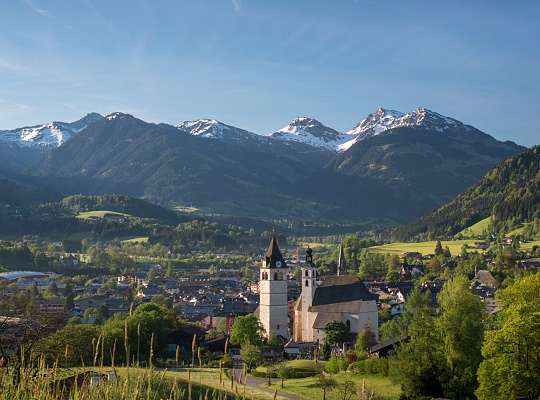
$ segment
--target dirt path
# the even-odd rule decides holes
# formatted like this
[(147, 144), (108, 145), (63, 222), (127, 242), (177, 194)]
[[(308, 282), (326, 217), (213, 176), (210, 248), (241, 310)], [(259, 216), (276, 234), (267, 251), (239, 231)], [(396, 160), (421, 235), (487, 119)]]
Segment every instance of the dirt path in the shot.
[[(247, 376), (247, 380), (243, 373), (244, 369), (243, 361), (238, 357), (233, 357), (233, 368), (235, 380), (240, 384), (246, 383), (246, 386), (274, 394), (275, 390), (266, 386), (266, 379), (251, 376)], [(277, 395), (283, 397), (293, 400), (306, 400), (306, 398), (297, 395), (284, 392), (277, 389)]]

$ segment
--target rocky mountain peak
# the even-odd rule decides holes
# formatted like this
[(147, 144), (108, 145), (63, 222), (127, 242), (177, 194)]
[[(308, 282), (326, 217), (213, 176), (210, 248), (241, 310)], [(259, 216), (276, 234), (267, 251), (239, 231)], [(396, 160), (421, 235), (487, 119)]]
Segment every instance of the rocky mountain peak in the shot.
[(218, 121), (211, 119), (207, 119), (203, 118), (203, 119), (194, 120), (190, 121), (185, 121), (178, 125), (177, 128), (187, 132), (194, 136), (211, 137), (222, 137), (224, 132), (224, 131), (232, 129), (227, 125), (223, 124)]
[(74, 122), (70, 123), (57, 121), (6, 131), (0, 131), (0, 141), (15, 147), (26, 148), (32, 148), (41, 151), (47, 151), (61, 145), (74, 135), (87, 127), (103, 118), (99, 113), (91, 113)]

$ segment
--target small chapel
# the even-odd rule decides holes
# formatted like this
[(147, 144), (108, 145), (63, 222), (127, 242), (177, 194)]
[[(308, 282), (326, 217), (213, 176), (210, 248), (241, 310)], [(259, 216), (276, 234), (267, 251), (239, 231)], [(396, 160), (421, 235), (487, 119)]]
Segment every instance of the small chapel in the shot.
[(272, 332), (277, 336), (286, 339), (292, 339), (299, 343), (323, 343), (325, 339), (325, 326), (332, 321), (342, 321), (350, 333), (351, 338), (355, 338), (359, 332), (368, 326), (378, 337), (378, 310), (375, 298), (356, 274), (348, 276), (343, 247), (340, 245), (337, 274), (322, 277), (318, 277), (313, 258), (312, 249), (307, 248), (305, 262), (301, 268), (301, 281), (302, 289), (300, 297), (295, 304), (294, 317), (291, 330), (289, 330), (289, 322), (287, 296), (287, 267), (274, 235), (262, 261), (259, 284), (260, 302), (257, 314), (268, 335)]

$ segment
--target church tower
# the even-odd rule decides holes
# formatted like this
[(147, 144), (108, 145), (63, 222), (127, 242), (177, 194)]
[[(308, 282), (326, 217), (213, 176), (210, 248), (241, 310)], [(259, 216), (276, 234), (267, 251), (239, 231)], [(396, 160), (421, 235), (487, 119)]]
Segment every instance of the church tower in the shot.
[(341, 243), (340, 246), (340, 250), (338, 258), (337, 273), (338, 276), (342, 276), (347, 275), (347, 269), (346, 262), (344, 254), (343, 243)]
[(302, 300), (301, 308), (302, 312), (301, 317), (302, 337), (302, 341), (306, 342), (308, 341), (312, 341), (312, 328), (310, 331), (310, 325), (308, 321), (308, 309), (312, 306), (316, 288), (316, 280), (317, 274), (315, 265), (313, 264), (312, 255), (312, 249), (308, 247), (306, 251), (306, 257), (305, 264), (301, 267), (302, 275), (302, 285), (301, 302)]
[(288, 312), (287, 289), (287, 267), (284, 259), (278, 246), (275, 236), (273, 235), (269, 246), (264, 256), (260, 270), (259, 289), (260, 296), (259, 313), (259, 319), (263, 326), (268, 336), (273, 332), (277, 336), (281, 336), (286, 339), (289, 339), (288, 328)]

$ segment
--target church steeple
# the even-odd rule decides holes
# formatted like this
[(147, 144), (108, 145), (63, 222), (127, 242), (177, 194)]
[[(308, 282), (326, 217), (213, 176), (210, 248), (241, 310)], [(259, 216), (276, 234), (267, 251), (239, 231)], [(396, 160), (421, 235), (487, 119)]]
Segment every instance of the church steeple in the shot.
[(337, 275), (339, 276), (343, 276), (347, 274), (347, 267), (345, 258), (344, 254), (343, 243), (341, 243), (340, 246), (340, 250), (338, 258)]
[(267, 250), (264, 257), (262, 268), (286, 268), (286, 264), (278, 245), (274, 234), (273, 233), (271, 241)]
[(262, 264), (260, 270), (259, 291), (260, 295), (259, 310), (259, 319), (268, 335), (274, 334), (285, 339), (289, 339), (288, 321), (289, 323), (288, 310), (287, 287), (287, 266), (278, 245), (274, 234), (273, 234), (268, 248), (263, 257)]

